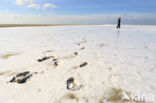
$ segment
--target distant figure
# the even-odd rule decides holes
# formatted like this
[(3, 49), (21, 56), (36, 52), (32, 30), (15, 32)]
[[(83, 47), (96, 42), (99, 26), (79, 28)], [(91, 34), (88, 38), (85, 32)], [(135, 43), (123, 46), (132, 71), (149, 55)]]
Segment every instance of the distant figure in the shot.
[(118, 21), (117, 29), (120, 29), (121, 18), (119, 18)]

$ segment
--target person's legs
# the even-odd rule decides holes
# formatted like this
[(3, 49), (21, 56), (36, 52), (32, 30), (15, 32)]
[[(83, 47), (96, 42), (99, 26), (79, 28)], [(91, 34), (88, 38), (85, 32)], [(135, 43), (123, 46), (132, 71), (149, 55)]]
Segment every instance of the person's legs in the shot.
[(119, 23), (117, 26), (117, 30), (119, 27)]
[(120, 29), (120, 23), (118, 23), (117, 28), (118, 29)]

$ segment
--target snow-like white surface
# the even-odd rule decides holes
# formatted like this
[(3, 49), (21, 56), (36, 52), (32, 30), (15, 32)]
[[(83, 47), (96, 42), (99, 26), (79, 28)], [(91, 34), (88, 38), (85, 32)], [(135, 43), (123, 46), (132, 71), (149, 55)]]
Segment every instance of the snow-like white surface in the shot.
[[(105, 99), (108, 90), (112, 88), (119, 88), (125, 91), (130, 92), (156, 95), (156, 30), (156, 26), (123, 26), (120, 30), (116, 30), (115, 26), (109, 25), (100, 25), (96, 26), (95, 25), (91, 26), (78, 26), (34, 27), (6, 28), (0, 28), (0, 57), (9, 54), (17, 54), (6, 58), (0, 58), (0, 102), (3, 103), (77, 103), (75, 102), (84, 103), (103, 103), (98, 101), (102, 98)], [(13, 76), (20, 72), (27, 71), (38, 72), (38, 74), (34, 75), (27, 83), (23, 84), (11, 83), (7, 83)], [(74, 77), (78, 79), (79, 82), (83, 84), (84, 87), (79, 90), (75, 91), (71, 91), (67, 90), (66, 85), (66, 80), (71, 77)], [(50, 59), (41, 63), (36, 60), (45, 56), (52, 56), (52, 55), (59, 59), (59, 64), (57, 68), (52, 65), (52, 60)], [(66, 95), (70, 93), (75, 94), (80, 100), (66, 98)], [(82, 62), (88, 62), (88, 65), (82, 68), (75, 69), (75, 66), (79, 66)], [(78, 56), (74, 56), (74, 52), (78, 52), (80, 54)], [(83, 46), (86, 49), (80, 50)], [(52, 50), (52, 52), (45, 52), (49, 50)], [(109, 103), (118, 103), (116, 102), (108, 102)], [(78, 42), (81, 45), (77, 45)]]

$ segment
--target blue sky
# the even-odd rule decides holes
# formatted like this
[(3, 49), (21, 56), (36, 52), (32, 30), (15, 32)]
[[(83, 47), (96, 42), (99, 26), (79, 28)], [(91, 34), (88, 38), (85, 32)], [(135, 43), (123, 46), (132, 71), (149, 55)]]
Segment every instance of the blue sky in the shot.
[(122, 17), (123, 19), (123, 23), (128, 24), (156, 24), (156, 0), (0, 0), (0, 23), (29, 23), (40, 23), (47, 24), (52, 23), (59, 24), (63, 23), (72, 24), (79, 24), (83, 23), (92, 24), (110, 24), (117, 23), (115, 22), (118, 17)]
[(156, 12), (156, 0), (148, 0), (148, 3), (147, 0), (63, 0), (65, 1), (61, 0), (59, 1), (58, 2), (58, 6), (60, 6), (60, 9), (58, 9), (58, 12), (62, 13), (77, 14), (88, 14), (111, 13), (147, 13), (152, 12), (150, 13)]

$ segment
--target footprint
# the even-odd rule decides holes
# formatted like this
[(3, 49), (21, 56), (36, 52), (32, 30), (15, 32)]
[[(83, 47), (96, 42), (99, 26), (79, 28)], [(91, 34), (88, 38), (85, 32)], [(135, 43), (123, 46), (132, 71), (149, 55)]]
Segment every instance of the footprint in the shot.
[(83, 87), (82, 84), (78, 83), (81, 81), (79, 81), (75, 78), (74, 77), (70, 77), (67, 81), (67, 89), (72, 91), (76, 91), (81, 89)]
[(80, 54), (78, 52), (74, 52), (74, 55), (78, 56)]
[(87, 63), (89, 62), (85, 62), (79, 65), (81, 66), (78, 67), (82, 67), (81, 68), (89, 64)]
[(74, 53), (68, 56), (61, 57), (64, 59), (69, 59), (74, 58), (80, 54), (78, 52), (74, 52)]
[(51, 58), (55, 58), (55, 56), (46, 56), (42, 58), (37, 60), (38, 62), (42, 62)]
[(76, 69), (81, 68), (87, 66), (88, 64), (88, 62), (85, 62), (83, 63), (78, 66), (74, 66), (71, 68)]
[(74, 102), (79, 102), (79, 98), (76, 94), (70, 93), (62, 97), (59, 101), (59, 103), (68, 103), (66, 102), (70, 103), (74, 103), (72, 102), (76, 103)]
[[(114, 103), (121, 103), (119, 102), (124, 103), (129, 102), (127, 103), (131, 102), (133, 102), (135, 101), (133, 101), (132, 100), (132, 96), (131, 92), (126, 91), (120, 88), (108, 88), (110, 89), (106, 89), (108, 90), (106, 94), (105, 92), (103, 98), (100, 98), (99, 103), (105, 103), (109, 102)], [(142, 103), (142, 101), (136, 101), (135, 102), (139, 103)]]
[(0, 75), (2, 75), (10, 73), (12, 71), (7, 71), (3, 72), (0, 72)]
[(76, 43), (73, 43), (79, 45), (80, 45), (88, 42), (87, 41), (85, 38), (80, 42)]
[(22, 72), (15, 75), (17, 76), (15, 76), (8, 82), (10, 83), (14, 83), (15, 82), (19, 84), (22, 84), (27, 82), (27, 80), (28, 80), (35, 74), (37, 74), (37, 72), (30, 73), (30, 71), (24, 71), (26, 72)]
[(99, 47), (110, 46), (108, 44), (102, 43), (103, 44), (99, 44)]
[(79, 49), (81, 50), (86, 49), (84, 48), (86, 47), (82, 47), (82, 48)]
[(48, 50), (46, 51), (41, 53), (49, 53), (54, 51), (52, 50)]
[(2, 55), (1, 58), (6, 59), (10, 58), (11, 56), (15, 56), (21, 54), (19, 53), (7, 53), (9, 54)]
[(56, 67), (60, 64), (57, 63), (61, 62), (57, 59), (55, 58), (52, 60), (55, 67)]

